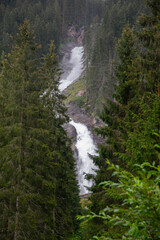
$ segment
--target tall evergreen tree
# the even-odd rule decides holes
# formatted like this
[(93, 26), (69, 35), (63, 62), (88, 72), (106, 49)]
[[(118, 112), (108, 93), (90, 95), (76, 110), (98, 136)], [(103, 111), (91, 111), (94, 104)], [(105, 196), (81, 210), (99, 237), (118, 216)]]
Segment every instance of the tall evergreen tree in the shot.
[(147, 0), (147, 5), (149, 6), (150, 10), (150, 15), (142, 15), (139, 20), (139, 23), (141, 27), (141, 32), (138, 32), (138, 36), (141, 42), (143, 49), (141, 60), (141, 65), (143, 73), (143, 86), (147, 88), (145, 89), (154, 92), (160, 95), (160, 84), (159, 86), (160, 78), (160, 56), (159, 52), (160, 30), (160, 26), (159, 28), (160, 20), (160, 5), (159, 1), (153, 0)]
[(103, 18), (102, 23), (98, 24), (96, 21), (94, 28), (92, 24), (85, 36), (84, 43), (88, 56), (88, 67), (86, 70), (87, 80), (86, 85), (87, 97), (87, 101), (90, 111), (100, 114), (103, 110), (102, 103), (106, 102), (106, 98), (111, 99), (114, 91), (113, 85), (114, 83), (111, 78), (114, 71), (113, 66), (113, 61), (117, 61), (117, 56), (116, 47), (118, 40), (121, 36), (123, 28), (129, 23), (132, 27), (136, 22), (137, 18), (141, 13), (146, 11), (144, 1), (140, 1), (136, 0), (135, 1), (129, 0), (119, 1), (121, 0), (110, 0), (106, 1), (104, 17)]
[[(78, 189), (75, 176), (75, 168), (69, 141), (65, 132), (62, 126), (68, 119), (65, 113), (65, 109), (62, 103), (63, 98), (60, 94), (58, 89), (59, 73), (56, 56), (53, 51), (53, 43), (51, 43), (50, 49), (50, 53), (44, 57), (42, 66), (36, 56), (39, 47), (35, 44), (33, 35), (29, 30), (28, 22), (26, 22), (20, 28), (15, 40), (16, 44), (8, 55), (3, 57), (1, 62), (2, 68), (0, 76), (1, 94), (1, 100), (0, 131), (1, 135), (0, 140), (0, 164), (1, 176), (0, 187), (1, 191), (0, 196), (0, 233), (1, 239), (12, 239), (16, 240), (23, 239), (64, 239), (74, 231), (74, 224), (76, 212), (78, 208)], [(62, 231), (64, 222), (67, 227)], [(68, 182), (68, 189), (64, 188)]]
[[(107, 162), (108, 159), (111, 163), (118, 164), (126, 168), (127, 166), (125, 159), (121, 160), (117, 153), (125, 153), (125, 147), (123, 143), (128, 137), (127, 132), (125, 126), (125, 122), (126, 108), (128, 103), (135, 95), (135, 74), (131, 73), (134, 68), (133, 63), (136, 58), (136, 40), (134, 36), (133, 30), (128, 25), (123, 29), (122, 37), (117, 45), (118, 59), (117, 63), (115, 65), (115, 73), (113, 77), (115, 82), (115, 93), (113, 96), (113, 100), (108, 99), (106, 103), (103, 111), (101, 115), (101, 118), (105, 125), (95, 131), (102, 136), (106, 141), (105, 145), (99, 146), (99, 156), (94, 157), (94, 162), (99, 168), (95, 177), (95, 184), (92, 188), (93, 192), (90, 197), (91, 201), (90, 209), (97, 214), (100, 210), (111, 204), (117, 203), (121, 204), (122, 200), (122, 197), (117, 190), (111, 189), (104, 190), (102, 186), (99, 186), (100, 183), (104, 181), (109, 180), (117, 181), (116, 176), (112, 176), (112, 170), (107, 170), (108, 165)], [(104, 231), (104, 225), (102, 219), (96, 220), (93, 219), (94, 231), (99, 231), (99, 235)], [(107, 230), (109, 230), (109, 225)]]
[(150, 10), (150, 15), (142, 15), (139, 20), (139, 22), (141, 29), (135, 34), (138, 36), (139, 44), (139, 53), (137, 57), (137, 61), (135, 63), (135, 72), (138, 73), (135, 86), (136, 90), (136, 95), (128, 105), (126, 110), (126, 114), (125, 125), (127, 129), (128, 133), (128, 139), (125, 140), (124, 145), (126, 145), (126, 151), (124, 154), (120, 155), (122, 159), (125, 158), (129, 162), (133, 163), (134, 162), (142, 163), (145, 161), (150, 161), (151, 163), (155, 160), (158, 165), (159, 160), (154, 148), (153, 149), (154, 144), (158, 141), (157, 135), (159, 132), (159, 111), (160, 107), (159, 102), (159, 91), (160, 73), (159, 71), (160, 67), (159, 44), (159, 38), (160, 32), (159, 25), (160, 19), (159, 15), (160, 11), (160, 4), (156, 1), (147, 1), (147, 5), (149, 6)]

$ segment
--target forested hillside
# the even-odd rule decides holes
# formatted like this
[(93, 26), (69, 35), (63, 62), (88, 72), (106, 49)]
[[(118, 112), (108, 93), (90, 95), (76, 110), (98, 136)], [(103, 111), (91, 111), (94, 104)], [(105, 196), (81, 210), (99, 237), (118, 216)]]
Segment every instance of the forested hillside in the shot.
[[(159, 152), (160, 146), (160, 124), (159, 120), (160, 116), (160, 56), (159, 52), (160, 30), (160, 1), (148, 0), (147, 3), (148, 10), (137, 19), (137, 24), (127, 24), (124, 28), (115, 50), (116, 56), (111, 76), (107, 75), (107, 77), (113, 85), (113, 93), (110, 98), (105, 88), (105, 98), (106, 98), (102, 112), (100, 116), (103, 122), (103, 126), (95, 130), (106, 140), (104, 145), (99, 146), (99, 156), (94, 157), (94, 162), (99, 168), (96, 177), (94, 177), (95, 183), (93, 187), (89, 205), (85, 215), (78, 218), (83, 220), (80, 239), (126, 239), (145, 240), (149, 239), (156, 240), (160, 239), (160, 227), (159, 223), (160, 219), (160, 167), (159, 162), (160, 156)], [(108, 52), (107, 47), (109, 45), (100, 45), (100, 49), (103, 46), (103, 53)], [(103, 59), (103, 55), (98, 50), (95, 56)], [(102, 67), (99, 66), (100, 70), (95, 70), (93, 77), (98, 73), (101, 74)], [(107, 39), (102, 36), (97, 42), (101, 43)], [(107, 73), (108, 68), (108, 60), (103, 67)], [(115, 1), (114, 7), (121, 2), (125, 3), (130, 1)], [(95, 58), (93, 54), (90, 69)], [(96, 75), (96, 80), (102, 79)], [(137, 0), (137, 9), (139, 9), (138, 4)], [(101, 88), (104, 85), (100, 84)]]
[(75, 163), (70, 146), (70, 142), (63, 128), (63, 124), (67, 122), (66, 110), (63, 104), (63, 97), (59, 92), (58, 88), (59, 80), (59, 70), (57, 62), (57, 58), (54, 52), (54, 45), (51, 41), (49, 52), (43, 59), (37, 58), (37, 53), (39, 46), (35, 43), (34, 38), (27, 22), (25, 21), (24, 25), (20, 26), (19, 32), (14, 39), (14, 44), (11, 51), (8, 55), (2, 54), (1, 59), (0, 86), (0, 170), (0, 239), (67, 239), (74, 231), (76, 227), (76, 215), (80, 209), (77, 183), (75, 172)]
[(87, 67), (86, 74), (86, 79), (87, 103), (89, 108), (93, 112), (100, 113), (102, 109), (103, 104), (105, 100), (106, 96), (112, 98), (113, 89), (113, 85), (117, 83), (112, 79), (114, 67), (113, 62), (117, 59), (117, 55), (116, 48), (117, 42), (121, 35), (123, 29), (126, 24), (130, 24), (130, 26), (136, 25), (137, 18), (142, 12), (146, 12), (147, 8), (144, 1), (134, 0), (125, 0), (119, 1), (107, 0), (105, 6), (105, 10), (104, 17), (102, 23), (98, 24), (98, 23), (93, 24), (87, 28), (84, 41), (84, 45), (86, 50), (87, 59), (86, 63)]
[(63, 103), (64, 98), (60, 93), (58, 88), (59, 84), (60, 72), (58, 58), (60, 44), (66, 42), (68, 28), (72, 26), (77, 30), (84, 25), (89, 25), (95, 17), (101, 18), (103, 10), (103, 2), (96, 0), (50, 0), (46, 1), (42, 0), (28, 1), (15, 0), (9, 1), (0, 1), (0, 51), (1, 55), (0, 74), (0, 189), (0, 239), (12, 239), (16, 240), (25, 239), (69, 239), (79, 226), (75, 216), (80, 213), (79, 192), (75, 170), (75, 161), (71, 147), (71, 142), (66, 133), (63, 126), (69, 119), (66, 114), (66, 109)]
[(41, 52), (47, 52), (48, 46), (50, 40), (54, 40), (58, 52), (60, 42), (65, 41), (67, 35), (67, 31), (68, 27), (74, 25), (77, 29), (85, 25), (89, 25), (97, 15), (99, 18), (102, 16), (103, 8), (103, 2), (96, 0), (11, 0), (2, 0), (0, 3), (0, 53), (2, 50), (9, 51), (11, 41), (9, 35), (11, 34), (15, 34), (18, 30), (19, 25), (23, 23), (25, 19), (27, 19), (35, 33), (36, 38), (38, 43), (42, 44), (42, 48)]
[[(92, 239), (105, 240), (156, 240), (160, 239), (160, 101), (160, 0), (154, 0), (19, 0), (0, 0), (0, 7), (0, 175), (0, 240), (88, 240)], [(60, 93), (59, 86), (61, 72), (58, 61), (62, 45), (67, 46), (66, 42), (74, 40), (68, 37), (67, 30), (73, 26), (78, 31), (83, 25), (85, 30), (83, 42), (84, 48), (84, 67), (83, 76), (78, 83), (83, 89), (78, 105), (85, 111), (99, 120), (100, 126), (95, 129), (96, 134), (103, 138), (103, 143), (98, 146), (97, 155), (92, 157), (97, 168), (96, 175), (85, 176), (93, 179), (90, 196), (86, 201), (80, 200), (71, 140), (67, 135), (63, 125), (70, 122), (64, 102), (65, 97)]]

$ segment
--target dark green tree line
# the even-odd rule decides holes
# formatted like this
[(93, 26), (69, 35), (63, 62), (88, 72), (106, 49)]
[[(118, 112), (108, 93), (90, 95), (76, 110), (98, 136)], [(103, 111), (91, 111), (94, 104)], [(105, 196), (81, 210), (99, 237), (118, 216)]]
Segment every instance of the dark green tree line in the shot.
[(50, 41), (50, 40), (54, 40), (56, 47), (56, 51), (58, 54), (60, 43), (66, 40), (68, 27), (74, 25), (77, 30), (84, 25), (90, 25), (97, 14), (101, 19), (102, 15), (104, 2), (97, 0), (56, 0), (31, 0), (16, 0), (12, 1), (1, 1), (0, 4), (0, 53), (4, 50), (8, 53), (11, 42), (9, 35), (14, 34), (18, 31), (18, 26), (23, 23), (25, 19), (29, 20), (29, 21), (37, 37), (37, 42), (43, 46), (40, 52), (41, 54), (47, 52), (47, 47)]

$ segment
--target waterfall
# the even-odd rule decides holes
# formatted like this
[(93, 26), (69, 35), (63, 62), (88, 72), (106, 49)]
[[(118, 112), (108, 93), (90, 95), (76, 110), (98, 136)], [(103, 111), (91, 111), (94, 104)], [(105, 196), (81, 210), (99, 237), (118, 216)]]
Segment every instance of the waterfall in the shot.
[[(83, 47), (76, 47), (71, 50), (71, 56), (69, 60), (67, 59), (65, 59), (65, 64), (69, 66), (70, 70), (69, 75), (65, 78), (64, 79), (62, 74), (62, 79), (61, 79), (59, 87), (60, 91), (62, 91), (64, 90), (70, 85), (77, 79), (79, 78), (83, 70), (82, 57), (83, 59)], [(65, 76), (65, 71), (64, 74)]]
[(96, 169), (96, 168), (92, 160), (89, 155), (96, 155), (96, 148), (93, 141), (91, 134), (87, 127), (83, 124), (79, 123), (75, 123), (73, 120), (69, 122), (76, 128), (77, 134), (77, 141), (76, 146), (78, 150), (77, 172), (77, 174), (80, 190), (80, 194), (84, 194), (88, 192), (87, 188), (92, 186), (92, 181), (90, 180), (85, 179), (85, 173), (90, 174), (95, 174), (94, 169)]
[[(75, 127), (77, 134), (77, 141), (76, 146), (78, 151), (77, 170), (77, 176), (81, 195), (89, 192), (88, 188), (92, 186), (92, 182), (90, 179), (90, 181), (85, 178), (85, 174), (94, 174), (94, 169), (97, 169), (93, 162), (93, 161), (89, 155), (89, 154), (94, 155), (96, 155), (96, 147), (93, 141), (92, 134), (84, 124), (74, 122), (72, 119), (69, 123)], [(70, 70), (67, 76), (66, 77), (65, 72), (61, 79), (59, 88), (61, 92), (62, 91), (64, 90), (77, 79), (81, 76), (83, 69), (82, 59), (83, 57), (83, 47), (76, 47), (72, 49), (70, 59), (66, 58), (65, 61), (65, 65), (69, 66)]]

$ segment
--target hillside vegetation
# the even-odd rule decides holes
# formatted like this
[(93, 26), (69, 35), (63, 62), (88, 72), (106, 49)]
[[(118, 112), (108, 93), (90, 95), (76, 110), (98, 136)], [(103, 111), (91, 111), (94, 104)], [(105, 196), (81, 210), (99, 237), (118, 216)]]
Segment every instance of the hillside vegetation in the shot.
[[(146, 2), (149, 12), (139, 16), (137, 25), (131, 25), (127, 24), (124, 28), (115, 50), (117, 55), (109, 78), (108, 74), (106, 79), (111, 81), (113, 87), (112, 96), (105, 90), (105, 97), (104, 106), (100, 116), (104, 125), (95, 131), (104, 138), (106, 142), (103, 146), (99, 146), (99, 156), (93, 158), (99, 169), (95, 178), (93, 177), (95, 182), (90, 199), (91, 203), (88, 207), (86, 215), (78, 218), (82, 220), (81, 239), (104, 239), (109, 240), (113, 239), (140, 240), (158, 240), (160, 237), (160, 227), (159, 223), (160, 219), (160, 177), (159, 153), (160, 147), (160, 121), (160, 62), (159, 45), (160, 35), (160, 1), (150, 0)], [(95, 71), (93, 77), (98, 73), (101, 74), (101, 65), (97, 71), (95, 66)], [(89, 80), (94, 81), (101, 79), (100, 76)], [(115, 5), (121, 3), (126, 1), (115, 1)], [(103, 67), (107, 70), (108, 62)], [(104, 47), (104, 54), (107, 46), (100, 45)], [(98, 53), (94, 56), (104, 56)], [(102, 35), (101, 40), (105, 42)], [(101, 88), (104, 85), (100, 84)], [(96, 91), (92, 89), (92, 92)]]
[[(88, 240), (93, 239), (104, 240), (156, 240), (160, 239), (160, 117), (160, 0), (52, 0), (1, 0), (0, 5), (0, 152), (0, 240)], [(98, 146), (98, 155), (92, 157), (97, 168), (95, 176), (85, 176), (92, 178), (94, 183), (90, 190), (92, 192), (88, 199), (82, 200), (80, 205), (78, 185), (76, 178), (75, 161), (71, 147), (71, 142), (63, 126), (69, 121), (65, 104), (73, 102), (101, 119), (101, 126), (94, 131), (104, 139), (104, 144)], [(60, 92), (59, 87), (60, 71), (59, 66), (60, 46), (73, 39), (68, 39), (67, 30), (73, 26), (77, 30), (85, 25), (84, 48), (84, 68), (83, 77), (68, 88), (66, 99)]]
[(107, 0), (105, 5), (104, 16), (102, 22), (93, 24), (88, 27), (87, 26), (84, 42), (87, 57), (86, 62), (86, 77), (87, 99), (87, 103), (91, 110), (91, 111), (99, 114), (102, 111), (103, 105), (106, 99), (106, 96), (111, 99), (114, 91), (114, 85), (117, 84), (113, 78), (114, 70), (114, 61), (117, 60), (117, 55), (116, 46), (119, 38), (120, 38), (123, 29), (126, 24), (134, 25), (135, 29), (138, 28), (136, 22), (138, 17), (142, 12), (146, 12), (147, 8), (144, 1), (132, 0), (119, 0), (115, 1), (111, 0)]
[(54, 40), (58, 52), (58, 50), (61, 42), (66, 40), (68, 27), (74, 25), (77, 30), (82, 26), (91, 24), (91, 23), (95, 17), (101, 18), (103, 10), (103, 1), (95, 0), (1, 0), (0, 3), (0, 53), (2, 50), (9, 51), (11, 42), (9, 36), (10, 34), (14, 35), (18, 30), (19, 25), (23, 23), (25, 19), (27, 19), (35, 33), (36, 38), (38, 43), (42, 45), (42, 49), (39, 53), (46, 53), (50, 42), (50, 40)]

